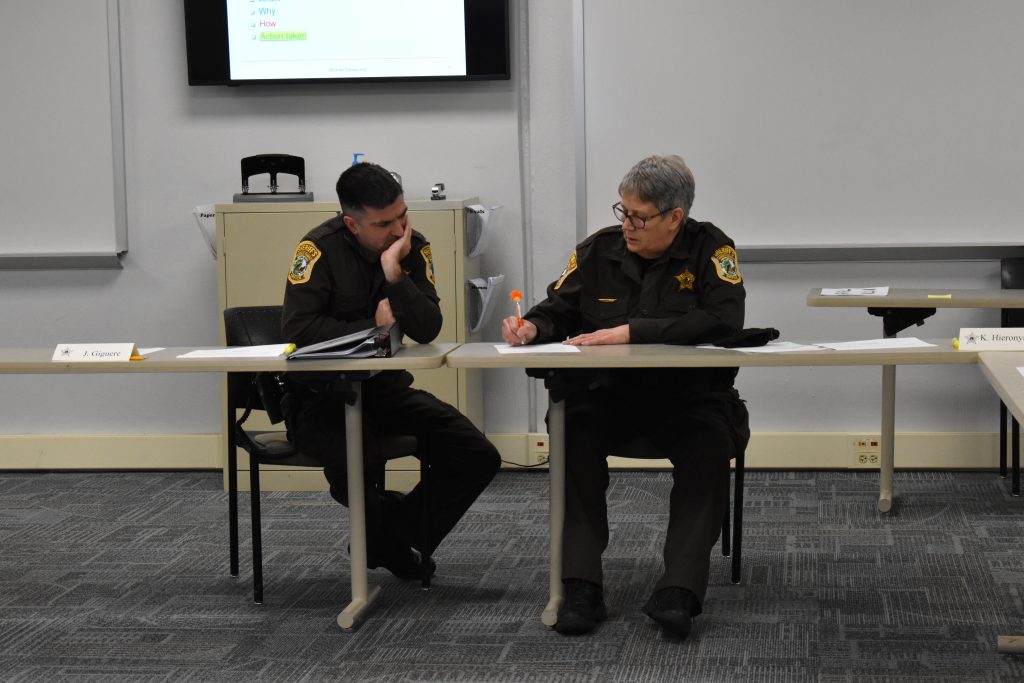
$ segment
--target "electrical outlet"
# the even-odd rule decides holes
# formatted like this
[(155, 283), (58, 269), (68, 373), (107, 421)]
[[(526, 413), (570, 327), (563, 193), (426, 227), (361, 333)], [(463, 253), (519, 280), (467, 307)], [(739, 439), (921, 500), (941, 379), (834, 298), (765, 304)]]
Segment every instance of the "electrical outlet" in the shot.
[(850, 439), (848, 450), (848, 468), (879, 468), (881, 459), (880, 448), (880, 438), (875, 435), (855, 435)]
[(549, 444), (547, 434), (534, 433), (528, 435), (527, 456), (527, 465), (531, 466), (543, 464), (548, 461), (549, 451)]

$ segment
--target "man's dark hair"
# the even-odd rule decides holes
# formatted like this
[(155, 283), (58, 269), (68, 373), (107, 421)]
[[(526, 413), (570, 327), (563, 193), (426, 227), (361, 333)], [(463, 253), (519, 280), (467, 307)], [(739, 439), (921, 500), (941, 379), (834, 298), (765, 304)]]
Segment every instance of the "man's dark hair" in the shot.
[(337, 180), (336, 189), (343, 214), (362, 213), (365, 208), (384, 209), (394, 203), (403, 193), (402, 187), (387, 169), (373, 163), (363, 162), (354, 165), (344, 171)]

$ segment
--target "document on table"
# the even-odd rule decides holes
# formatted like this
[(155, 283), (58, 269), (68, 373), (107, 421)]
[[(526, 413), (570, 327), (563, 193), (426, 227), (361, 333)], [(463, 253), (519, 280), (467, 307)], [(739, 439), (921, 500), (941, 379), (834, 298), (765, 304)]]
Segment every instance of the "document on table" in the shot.
[(545, 344), (518, 346), (512, 346), (505, 344), (496, 344), (495, 347), (498, 352), (504, 354), (522, 354), (545, 353), (576, 353), (581, 352), (579, 348), (575, 346), (558, 342)]
[(887, 296), (889, 292), (889, 286), (882, 287), (850, 288), (821, 288), (821, 296)]
[(840, 351), (898, 349), (932, 347), (937, 345), (913, 337), (908, 338), (888, 338), (842, 342), (819, 343), (817, 346)]
[(1023, 376), (1024, 376), (1024, 367), (1017, 367), (1018, 372)]
[(272, 358), (281, 356), (294, 349), (294, 344), (273, 344), (252, 346), (223, 348), (219, 349), (195, 350), (176, 356), (180, 358), (192, 359), (199, 358)]
[(824, 346), (801, 344), (793, 342), (774, 340), (776, 341), (769, 341), (766, 345), (750, 347), (740, 347), (728, 348), (709, 344), (699, 345), (695, 348), (704, 349), (728, 350), (739, 351), (749, 353), (777, 353), (795, 351), (804, 351), (823, 350)]

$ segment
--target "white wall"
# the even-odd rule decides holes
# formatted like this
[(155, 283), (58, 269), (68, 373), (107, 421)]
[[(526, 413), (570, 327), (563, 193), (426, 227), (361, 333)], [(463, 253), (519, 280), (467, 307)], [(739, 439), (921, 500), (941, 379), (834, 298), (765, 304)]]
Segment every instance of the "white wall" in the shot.
[[(238, 158), (260, 152), (285, 152), (306, 157), (308, 186), (319, 199), (331, 199), (334, 180), (356, 150), (402, 174), (410, 197), (424, 196), (435, 181), (446, 182), (450, 196), (473, 195), (505, 206), (501, 229), (484, 261), (488, 271), (506, 273), (509, 288), (522, 284), (531, 299), (543, 295), (544, 286), (558, 275), (575, 241), (575, 167), (573, 144), (577, 122), (572, 96), (572, 3), (531, 2), (528, 6), (528, 61), (515, 60), (528, 79), (478, 84), (430, 84), (241, 88), (191, 88), (186, 85), (181, 3), (121, 3), (130, 247), (122, 271), (0, 272), (0, 346), (50, 346), (59, 341), (133, 340), (143, 346), (216, 344), (219, 321), (214, 263), (193, 222), (190, 209), (199, 202), (228, 201), (239, 186)], [(0, 433), (195, 433), (219, 431), (219, 388), (214, 377), (2, 377)], [(787, 338), (880, 337), (880, 321), (858, 310), (809, 309), (802, 303), (811, 287), (825, 285), (931, 286), (953, 288), (998, 287), (997, 267), (994, 263), (786, 264), (742, 265), (749, 293), (748, 325), (779, 327)], [(749, 402), (755, 431), (860, 431), (877, 428), (881, 370), (872, 369), (743, 370), (738, 384)], [(973, 367), (901, 368), (898, 373), (898, 430), (969, 431), (995, 429), (994, 399)], [(519, 372), (486, 374), (486, 426), (488, 432), (522, 432), (542, 422), (543, 406)], [(950, 338), (961, 324), (997, 325), (995, 312), (949, 310), (908, 334)], [(514, 1), (514, 55), (527, 50), (518, 12), (526, 6)], [(590, 188), (591, 193), (614, 194), (613, 188)]]
[[(530, 138), (547, 142), (531, 146), (529, 211), (534, 224), (532, 251), (534, 295), (543, 296), (543, 286), (558, 276), (572, 247), (573, 200), (569, 192), (578, 171), (566, 146), (573, 141), (578, 125), (590, 125), (572, 101), (573, 45), (572, 26), (573, 6), (593, 9), (594, 3), (576, 1), (553, 7), (539, 3), (530, 4)], [(999, 288), (997, 262), (902, 263), (743, 264), (742, 250), (739, 256), (748, 294), (747, 326), (775, 326), (789, 339), (845, 339), (881, 337), (881, 321), (861, 310), (809, 308), (803, 303), (812, 287), (889, 285), (894, 287)], [(811, 369), (745, 369), (739, 374), (738, 387), (749, 404), (754, 431), (878, 431), (881, 369)], [(897, 431), (992, 431), (997, 429), (997, 400), (974, 367), (913, 367), (897, 371)], [(603, 114), (601, 124), (620, 132), (600, 140), (587, 130), (587, 150), (600, 147), (626, 160), (617, 175), (603, 186), (587, 185), (588, 204), (595, 204), (600, 196), (609, 207), (615, 199), (617, 182), (630, 164), (650, 153), (677, 153), (686, 157), (689, 150), (678, 148), (677, 139), (701, 136), (701, 131), (688, 130), (652, 146), (641, 118), (626, 115), (611, 124)], [(903, 336), (953, 337), (962, 325), (998, 326), (998, 311), (941, 310), (925, 326), (910, 329)], [(639, 73), (599, 84), (601, 97), (628, 93), (649, 101), (643, 111), (674, 98), (654, 92), (636, 92), (635, 84), (643, 81)], [(654, 39), (644, 42), (639, 56), (654, 63), (669, 53), (659, 41), (665, 39), (669, 48), (685, 38), (680, 28), (667, 39), (665, 26), (650, 26)], [(624, 64), (637, 57), (627, 44), (611, 40), (599, 40), (585, 35), (588, 54), (605, 53), (610, 61)], [(700, 220), (721, 221), (720, 217), (702, 212), (702, 195), (728, 196), (730, 187), (709, 187), (698, 165), (694, 164), (698, 190), (693, 215)], [(935, 237), (937, 242), (972, 242), (974, 224), (964, 220)], [(681, 63), (659, 84), (672, 95), (687, 91), (687, 64)], [(653, 6), (667, 15), (683, 10), (673, 0), (655, 0)], [(609, 211), (599, 214), (588, 233), (613, 222)], [(829, 78), (826, 61), (804, 65), (825, 79)], [(715, 56), (710, 53), (700, 66), (714, 77)], [(538, 401), (535, 418), (543, 429), (544, 401)], [(602, 12), (621, 13), (620, 7), (598, 2)], [(800, 238), (801, 243), (830, 242), (809, 234)], [(855, 3), (830, 5), (837, 16)], [(756, 107), (759, 94), (751, 91), (747, 105)], [(750, 243), (771, 243), (754, 235), (747, 235)], [(1018, 235), (1004, 235), (1006, 242), (1020, 242)], [(630, 26), (645, 23), (630, 13)], [(728, 232), (734, 227), (722, 221), (719, 226)], [(702, 36), (701, 41), (714, 43), (714, 36)], [(901, 119), (918, 106), (911, 103)], [(871, 196), (861, 199), (871, 205)]]
[[(449, 197), (477, 195), (485, 202), (505, 205), (501, 227), (483, 264), (490, 270), (504, 269), (514, 279), (522, 263), (517, 80), (467, 84), (374, 84), (334, 86), (189, 87), (186, 81), (182, 2), (121, 3), (129, 242), (123, 271), (70, 271), (0, 272), (1, 346), (51, 346), (57, 342), (132, 340), (143, 346), (217, 344), (220, 314), (217, 308), (215, 264), (194, 223), (190, 210), (198, 203), (229, 200), (240, 188), (239, 158), (262, 152), (285, 152), (306, 158), (307, 187), (321, 200), (334, 199), (334, 183), (356, 150), (402, 175), (409, 198), (426, 197), (433, 182), (445, 181)], [(219, 430), (219, 392), (217, 379), (209, 376), (83, 377), (4, 377), (0, 403), (2, 433), (40, 433), (213, 432)], [(53, 202), (61, 202), (60, 186), (76, 180), (54, 174)]]
[[(841, 0), (830, 2), (815, 0), (685, 0), (634, 0), (628, 13), (614, 0), (588, 0), (585, 4), (586, 57), (587, 171), (591, 186), (613, 188), (635, 158), (666, 146), (679, 147), (698, 174), (698, 209), (722, 222), (739, 244), (839, 244), (1019, 242), (1019, 188), (1024, 175), (1024, 138), (1018, 133), (1024, 114), (1022, 80), (1024, 4), (1016, 0)], [(608, 221), (609, 191), (590, 194), (590, 220)]]

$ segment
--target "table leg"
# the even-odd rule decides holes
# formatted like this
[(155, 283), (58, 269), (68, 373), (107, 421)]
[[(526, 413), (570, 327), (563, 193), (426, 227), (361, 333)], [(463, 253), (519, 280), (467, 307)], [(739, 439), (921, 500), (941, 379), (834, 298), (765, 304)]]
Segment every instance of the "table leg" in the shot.
[(549, 398), (548, 424), (549, 434), (549, 458), (548, 462), (550, 483), (549, 505), (550, 563), (549, 592), (550, 598), (541, 618), (543, 624), (550, 627), (556, 624), (558, 610), (563, 600), (561, 577), (563, 530), (565, 510), (565, 401), (555, 401)]
[(1008, 411), (1006, 405), (1000, 400), (999, 420), (1000, 424), (999, 439), (999, 467), (1000, 477), (1006, 478), (1007, 474), (1007, 429)]
[(236, 441), (234, 437), (234, 410), (228, 415), (225, 439), (227, 444), (227, 458), (229, 501), (229, 546), (230, 550), (229, 567), (231, 576), (237, 577), (239, 573), (239, 547), (238, 524), (238, 483), (237, 450)]
[(1016, 418), (1011, 415), (1011, 452), (1012, 482), (1011, 491), (1013, 496), (1020, 496), (1020, 425)]
[(891, 511), (893, 494), (894, 446), (895, 416), (895, 374), (896, 366), (886, 364), (883, 368), (882, 423), (882, 428), (880, 436), (880, 485), (878, 505), (878, 510), (883, 513)]
[(350, 629), (376, 596), (380, 587), (374, 587), (371, 592), (368, 588), (366, 533), (364, 487), (364, 469), (362, 443), (361, 399), (362, 401), (361, 382), (353, 381), (351, 386), (355, 394), (355, 399), (352, 404), (345, 407), (347, 470), (350, 526), (351, 590), (351, 603), (337, 616), (337, 624), (344, 629)]
[(997, 652), (1003, 654), (1024, 654), (1024, 636), (1017, 635), (1005, 636), (1001, 635), (997, 637)]

